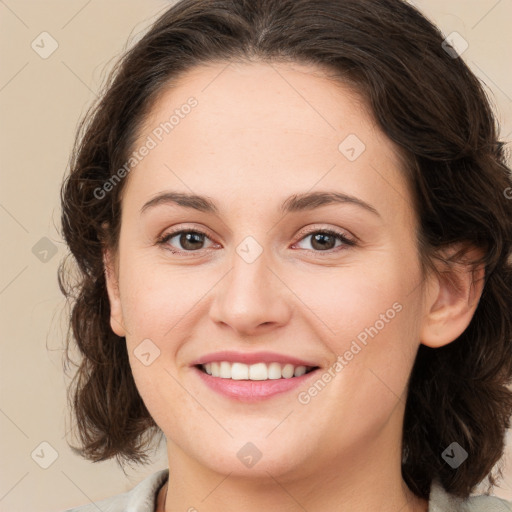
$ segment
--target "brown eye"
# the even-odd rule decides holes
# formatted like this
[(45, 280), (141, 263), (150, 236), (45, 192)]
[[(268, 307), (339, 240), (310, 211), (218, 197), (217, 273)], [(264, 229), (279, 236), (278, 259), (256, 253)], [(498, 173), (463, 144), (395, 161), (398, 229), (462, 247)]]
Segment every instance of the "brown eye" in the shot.
[(312, 246), (316, 249), (322, 250), (326, 249), (328, 250), (334, 248), (336, 243), (336, 237), (332, 235), (324, 233), (317, 233), (312, 235), (311, 242)]
[[(194, 230), (180, 230), (163, 235), (158, 241), (158, 243), (169, 247), (173, 253), (194, 252), (203, 248), (205, 238), (208, 238), (206, 234), (200, 231)], [(178, 244), (178, 249), (170, 243), (172, 239), (177, 239), (176, 243)]]
[[(314, 252), (327, 252), (341, 246), (351, 246), (356, 245), (354, 241), (346, 237), (344, 233), (339, 232), (332, 230), (317, 230), (309, 233), (300, 240), (302, 241), (311, 238), (310, 244)], [(341, 242), (337, 245), (336, 245), (337, 241)]]
[(201, 246), (204, 242), (201, 238), (205, 235), (195, 232), (182, 232), (179, 236), (179, 242), (182, 247), (186, 250), (192, 250), (202, 248), (197, 246)]

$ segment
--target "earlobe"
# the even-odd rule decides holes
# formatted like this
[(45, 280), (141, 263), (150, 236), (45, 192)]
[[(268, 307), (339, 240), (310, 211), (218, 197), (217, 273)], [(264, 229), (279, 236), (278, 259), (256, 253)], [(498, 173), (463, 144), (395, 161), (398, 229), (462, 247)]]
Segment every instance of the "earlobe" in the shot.
[(117, 272), (113, 258), (109, 250), (104, 250), (103, 255), (105, 277), (110, 306), (110, 324), (112, 329), (117, 336), (124, 337), (126, 334), (126, 329), (124, 328), (124, 324), (121, 305)]
[[(421, 343), (432, 348), (437, 348), (445, 345), (457, 339), (466, 329), (470, 323), (476, 310), (482, 293), (485, 280), (485, 266), (481, 264), (473, 268), (467, 260), (477, 260), (483, 256), (483, 252), (475, 248), (466, 249), (463, 259), (459, 259), (449, 263), (440, 263), (438, 275), (431, 275), (425, 305), (425, 311), (420, 336)], [(459, 245), (450, 249), (450, 255), (460, 249)]]

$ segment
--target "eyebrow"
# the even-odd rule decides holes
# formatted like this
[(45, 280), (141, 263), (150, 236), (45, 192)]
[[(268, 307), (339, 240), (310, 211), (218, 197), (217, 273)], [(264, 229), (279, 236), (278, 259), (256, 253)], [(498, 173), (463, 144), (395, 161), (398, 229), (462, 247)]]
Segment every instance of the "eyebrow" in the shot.
[[(380, 217), (379, 213), (373, 206), (362, 200), (356, 197), (342, 193), (336, 192), (319, 191), (291, 195), (281, 205), (280, 210), (283, 214), (301, 211), (305, 211), (332, 204), (340, 203), (345, 204), (352, 204), (360, 207)], [(197, 210), (206, 213), (219, 214), (219, 210), (214, 201), (207, 197), (194, 194), (167, 191), (154, 197), (144, 204), (140, 211), (141, 215), (148, 210), (163, 204), (170, 204)]]

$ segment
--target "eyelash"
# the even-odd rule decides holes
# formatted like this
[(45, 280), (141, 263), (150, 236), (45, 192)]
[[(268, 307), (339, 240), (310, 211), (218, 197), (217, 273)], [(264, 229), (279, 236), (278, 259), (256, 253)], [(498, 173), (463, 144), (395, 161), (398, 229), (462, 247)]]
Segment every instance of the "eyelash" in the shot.
[[(348, 238), (342, 233), (335, 230), (325, 228), (327, 229), (316, 229), (305, 233), (301, 233), (301, 237), (296, 244), (309, 236), (320, 233), (330, 235), (341, 241), (344, 245), (324, 251), (306, 250), (314, 254), (315, 257), (323, 257), (322, 252), (327, 255), (331, 255), (339, 250), (343, 250), (343, 246), (353, 246), (357, 245), (356, 241)], [(156, 243), (159, 245), (165, 246), (169, 240), (180, 234), (187, 233), (191, 233), (203, 235), (207, 238), (210, 238), (207, 233), (199, 229), (181, 229), (169, 233), (165, 233), (157, 239)], [(173, 254), (186, 254), (188, 255), (202, 251), (200, 250), (195, 251), (187, 251), (177, 250), (170, 247), (163, 247), (168, 250)]]

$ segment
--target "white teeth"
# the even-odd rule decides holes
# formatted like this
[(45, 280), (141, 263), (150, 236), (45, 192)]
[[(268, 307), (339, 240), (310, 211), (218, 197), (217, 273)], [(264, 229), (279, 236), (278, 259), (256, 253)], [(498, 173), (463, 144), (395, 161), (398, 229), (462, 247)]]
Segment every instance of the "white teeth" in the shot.
[(267, 365), (264, 363), (258, 363), (249, 366), (249, 380), (267, 380), (268, 376)]
[(298, 377), (306, 373), (306, 367), (304, 366), (298, 366), (295, 368), (294, 375), (296, 377)]
[(294, 371), (294, 366), (291, 364), (286, 364), (282, 369), (282, 377), (285, 378), (289, 378), (293, 377)]
[[(247, 365), (240, 363), (234, 363), (231, 365), (230, 376), (233, 380), (245, 380), (249, 379), (249, 368)], [(228, 364), (230, 363), (225, 363)]]
[(313, 367), (299, 366), (295, 366), (291, 364), (281, 364), (276, 362), (268, 363), (262, 362), (250, 365), (238, 362), (231, 363), (226, 361), (208, 363), (201, 365), (205, 372), (214, 377), (236, 380), (262, 380), (299, 377), (308, 372)]
[(268, 379), (280, 379), (282, 376), (281, 365), (278, 363), (270, 363), (268, 366)]
[(223, 361), (221, 362), (220, 363), (220, 369), (219, 376), (222, 378), (231, 378), (231, 365), (229, 362)]

